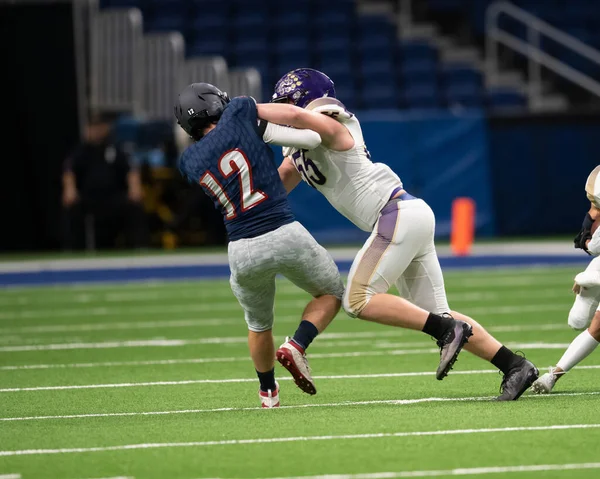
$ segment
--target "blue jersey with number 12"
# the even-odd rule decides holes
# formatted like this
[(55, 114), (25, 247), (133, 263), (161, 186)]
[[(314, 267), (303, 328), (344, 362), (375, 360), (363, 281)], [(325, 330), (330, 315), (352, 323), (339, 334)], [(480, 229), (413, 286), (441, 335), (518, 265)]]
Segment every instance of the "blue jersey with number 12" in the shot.
[(262, 139), (262, 132), (259, 126), (255, 101), (249, 97), (236, 97), (228, 104), (215, 128), (197, 142), (186, 149), (179, 161), (179, 170), (190, 182), (200, 184), (208, 195), (212, 197), (216, 208), (222, 212), (230, 241), (259, 236), (294, 221), (294, 217), (287, 199), (287, 194), (279, 176), (272, 149)]

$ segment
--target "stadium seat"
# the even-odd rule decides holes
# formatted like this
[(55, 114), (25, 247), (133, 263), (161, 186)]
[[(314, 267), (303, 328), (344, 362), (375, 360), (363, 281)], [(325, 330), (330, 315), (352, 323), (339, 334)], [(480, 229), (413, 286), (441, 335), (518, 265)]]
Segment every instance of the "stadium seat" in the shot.
[(437, 75), (437, 62), (433, 59), (423, 58), (425, 59), (414, 59), (402, 61), (397, 64), (397, 70), (402, 78), (423, 78)]
[(448, 86), (453, 86), (458, 85), (467, 87), (478, 88), (482, 85), (483, 82), (481, 72), (476, 70), (469, 65), (455, 64), (445, 64), (441, 69), (444, 83)]
[(278, 55), (295, 55), (301, 53), (305, 53), (310, 51), (309, 46), (309, 38), (306, 36), (289, 36), (286, 38), (282, 38), (275, 42), (272, 46), (277, 54)]
[(327, 64), (323, 64), (317, 63), (316, 65), (318, 70), (322, 71), (332, 79), (336, 85), (345, 79), (354, 79), (354, 73), (350, 63), (345, 62), (332, 62)]
[(188, 3), (181, 0), (153, 0), (152, 4), (152, 10), (154, 14), (159, 16), (166, 15), (186, 15), (187, 13)]
[(361, 97), (362, 103), (362, 108), (367, 109), (390, 110), (394, 110), (398, 108), (398, 100), (397, 89), (391, 84), (389, 85), (381, 86), (378, 88), (363, 88)]
[(188, 56), (220, 55), (226, 55), (227, 49), (227, 41), (223, 39), (221, 40), (208, 39), (206, 40), (198, 39), (188, 47)]
[(404, 101), (408, 108), (415, 109), (434, 109), (441, 108), (443, 105), (440, 99), (439, 92), (436, 84), (432, 82), (427, 84), (426, 83), (420, 84), (418, 83), (409, 85), (405, 85), (404, 92)]
[(200, 15), (192, 18), (188, 23), (188, 27), (187, 36), (194, 38), (197, 36), (201, 36), (205, 38), (211, 38), (219, 40), (226, 38), (228, 33), (226, 28), (227, 24), (227, 20), (225, 16), (217, 15)]
[(484, 105), (483, 99), (480, 88), (474, 88), (469, 85), (451, 85), (446, 87), (445, 94), (447, 106), (451, 107), (459, 105), (465, 107), (474, 108), (478, 108)]
[(391, 39), (396, 38), (396, 27), (387, 16), (381, 15), (365, 15), (357, 17), (357, 30), (359, 38), (368, 38), (373, 36), (382, 35), (386, 36)]
[(496, 109), (525, 107), (527, 102), (524, 96), (517, 91), (512, 89), (498, 88), (490, 89), (489, 88), (487, 97), (489, 106)]
[(437, 57), (437, 52), (435, 48), (427, 42), (419, 41), (404, 41), (399, 44), (399, 53), (404, 61), (425, 60), (436, 61)]
[(393, 63), (391, 59), (385, 60), (372, 60), (364, 59), (360, 65), (361, 75), (363, 79), (368, 78), (375, 78), (384, 79), (388, 78), (392, 81), (395, 77), (394, 72), (394, 67)]
[(140, 8), (144, 2), (143, 0), (103, 0), (100, 6), (103, 8)]
[(260, 13), (256, 13), (247, 15), (234, 17), (231, 21), (231, 24), (237, 32), (242, 32), (251, 31), (255, 29), (263, 29), (268, 21), (268, 17), (264, 16)]
[(467, 6), (463, 0), (428, 0), (427, 4), (430, 10), (435, 12), (444, 13), (460, 10)]
[(169, 16), (157, 16), (153, 18), (149, 19), (144, 22), (144, 26), (146, 31), (158, 32), (175, 31), (185, 31), (185, 18), (179, 15), (173, 14)]
[(352, 43), (351, 38), (348, 32), (344, 32), (341, 34), (333, 34), (329, 33), (325, 35), (319, 37), (316, 41), (315, 47), (317, 54), (321, 53), (321, 54), (325, 51), (345, 51), (349, 54), (351, 50)]
[(331, 48), (317, 48), (317, 57), (320, 63), (326, 64), (329, 62), (346, 61), (350, 63), (353, 57), (351, 50), (344, 48), (337, 48), (334, 44)]
[(357, 104), (358, 92), (354, 86), (340, 85), (339, 87), (336, 82), (335, 88), (336, 92), (336, 96), (345, 106), (345, 107), (351, 111), (353, 111), (357, 108)]

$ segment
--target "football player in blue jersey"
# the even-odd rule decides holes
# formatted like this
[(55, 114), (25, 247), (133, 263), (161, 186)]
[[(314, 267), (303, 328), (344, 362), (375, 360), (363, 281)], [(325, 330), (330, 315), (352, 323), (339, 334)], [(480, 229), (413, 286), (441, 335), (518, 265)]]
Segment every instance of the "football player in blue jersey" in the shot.
[(249, 349), (260, 383), (259, 396), (263, 408), (279, 407), (279, 388), (274, 375), (275, 351), (272, 332), (276, 274), (281, 274), (313, 296), (303, 313), (296, 333), (276, 353), (292, 374), (297, 385), (308, 394), (317, 393), (304, 352), (318, 333), (323, 331), (339, 311), (343, 292), (343, 284), (334, 261), (301, 224), (295, 221), (269, 143), (303, 149), (316, 148), (322, 140), (314, 131), (287, 128), (258, 119), (256, 102), (251, 97), (237, 97), (230, 101), (226, 93), (207, 83), (194, 83), (185, 88), (180, 94), (174, 110), (178, 123), (195, 141), (182, 155), (179, 162), (180, 173), (192, 183), (199, 184), (214, 201), (215, 207), (222, 212), (229, 239), (228, 255), (231, 272), (230, 282), (232, 290), (244, 311), (249, 331), (248, 336)]

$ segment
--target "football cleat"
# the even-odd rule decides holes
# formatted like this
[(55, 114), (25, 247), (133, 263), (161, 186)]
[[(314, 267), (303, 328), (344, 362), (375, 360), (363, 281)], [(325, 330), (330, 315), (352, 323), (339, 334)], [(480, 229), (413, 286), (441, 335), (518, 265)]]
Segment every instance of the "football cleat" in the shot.
[(270, 390), (266, 391), (262, 391), (259, 387), (259, 397), (261, 401), (262, 408), (276, 408), (280, 407), (279, 392), (279, 385), (276, 381), (276, 387), (275, 391)]
[(464, 345), (468, 342), (468, 338), (473, 334), (471, 325), (461, 320), (455, 320), (455, 325), (436, 343), (440, 349), (440, 363), (436, 372), (436, 379), (441, 380), (448, 375)]
[(549, 394), (552, 390), (555, 384), (558, 379), (558, 374), (556, 374), (556, 367), (550, 367), (548, 372), (543, 375), (533, 383), (532, 388), (532, 392), (536, 394)]
[(276, 352), (276, 357), (279, 362), (292, 376), (296, 384), (303, 392), (312, 395), (316, 394), (316, 389), (304, 350), (287, 337), (286, 340)]
[(538, 378), (539, 370), (529, 361), (524, 359), (519, 364), (511, 369), (504, 377), (500, 389), (502, 394), (495, 399), (497, 401), (508, 401), (517, 400), (534, 382)]

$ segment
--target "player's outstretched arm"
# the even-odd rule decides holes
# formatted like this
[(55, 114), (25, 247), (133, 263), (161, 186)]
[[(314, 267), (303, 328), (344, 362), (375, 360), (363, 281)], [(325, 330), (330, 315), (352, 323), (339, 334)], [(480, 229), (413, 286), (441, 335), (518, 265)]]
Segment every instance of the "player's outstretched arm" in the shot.
[(288, 194), (299, 184), (301, 180), (301, 176), (294, 165), (292, 161), (289, 157), (285, 157), (278, 169), (279, 175), (282, 182)]
[(354, 140), (352, 136), (342, 124), (330, 117), (323, 114), (314, 112), (297, 107), (293, 105), (285, 104), (270, 103), (268, 104), (258, 104), (257, 109), (259, 118), (281, 125), (289, 125), (296, 128), (313, 130), (321, 136), (324, 145), (331, 149), (338, 151), (345, 151), (351, 149), (354, 145)]
[(266, 143), (286, 147), (292, 147), (298, 149), (302, 149), (311, 150), (317, 148), (321, 143), (321, 138), (318, 133), (309, 129), (295, 129), (268, 122), (262, 136), (264, 142)]

